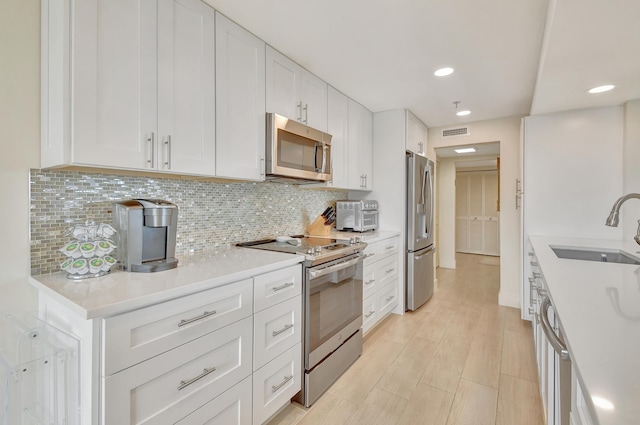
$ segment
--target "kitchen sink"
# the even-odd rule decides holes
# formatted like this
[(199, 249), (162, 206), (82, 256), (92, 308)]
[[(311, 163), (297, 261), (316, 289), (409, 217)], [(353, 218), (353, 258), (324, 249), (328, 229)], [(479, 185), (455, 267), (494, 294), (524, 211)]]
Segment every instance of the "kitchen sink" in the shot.
[(558, 258), (602, 262), (618, 263), (627, 264), (640, 265), (640, 260), (620, 250), (610, 249), (593, 249), (574, 247), (556, 247), (550, 246)]

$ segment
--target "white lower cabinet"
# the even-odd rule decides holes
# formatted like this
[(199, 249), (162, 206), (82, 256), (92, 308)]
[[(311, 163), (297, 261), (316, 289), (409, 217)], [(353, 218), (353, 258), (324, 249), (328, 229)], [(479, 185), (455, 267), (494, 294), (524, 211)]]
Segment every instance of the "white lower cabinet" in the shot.
[(302, 353), (300, 342), (284, 353), (253, 373), (253, 425), (261, 425), (281, 409), (281, 407), (288, 403), (293, 396), (300, 391), (302, 367), (301, 362)]
[(104, 383), (104, 424), (172, 424), (220, 394), (228, 388), (251, 374), (251, 349), (252, 334), (251, 318), (247, 318), (216, 331), (127, 369), (105, 378)]
[(262, 424), (288, 403), (301, 387), (301, 320), (302, 266), (298, 264), (178, 297), (160, 298), (156, 304), (105, 317), (99, 317), (87, 320), (77, 315), (66, 300), (43, 291), (38, 295), (42, 318), (59, 328), (76, 335), (81, 339), (81, 423), (101, 425), (123, 425), (202, 424), (237, 425)]
[(252, 376), (247, 378), (203, 406), (183, 419), (176, 423), (176, 425), (251, 425), (252, 421)]
[(362, 329), (365, 334), (396, 307), (399, 301), (400, 265), (399, 236), (389, 238), (369, 243), (365, 251), (366, 255), (363, 274), (363, 324)]

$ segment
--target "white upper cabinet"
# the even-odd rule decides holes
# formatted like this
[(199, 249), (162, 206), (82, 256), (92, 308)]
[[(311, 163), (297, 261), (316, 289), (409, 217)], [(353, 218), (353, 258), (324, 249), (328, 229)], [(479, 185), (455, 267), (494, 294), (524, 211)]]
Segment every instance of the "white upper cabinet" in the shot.
[(292, 119), (322, 131), (327, 131), (327, 107), (328, 87), (326, 83), (268, 45), (266, 51), (266, 110)]
[(407, 127), (406, 132), (407, 135), (406, 140), (406, 149), (423, 156), (426, 156), (428, 128), (410, 111), (406, 109), (406, 123)]
[(371, 112), (363, 106), (349, 98), (349, 142), (348, 155), (349, 161), (348, 168), (348, 188), (358, 190), (373, 190), (373, 178), (372, 174), (373, 166), (373, 116)]
[(222, 177), (264, 181), (265, 135), (265, 43), (217, 12), (216, 14), (216, 147), (217, 151), (216, 164), (216, 175)]
[(42, 166), (69, 165), (86, 165), (192, 174), (213, 175), (215, 163), (214, 10), (198, 0), (160, 0), (156, 1), (106, 0), (87, 0), (78, 2), (48, 5), (47, 21), (43, 23), (45, 45), (43, 51), (43, 137)]
[(327, 186), (344, 189), (348, 188), (349, 150), (349, 98), (345, 95), (329, 85), (328, 92), (328, 133), (332, 135), (331, 146), (332, 182), (327, 182)]

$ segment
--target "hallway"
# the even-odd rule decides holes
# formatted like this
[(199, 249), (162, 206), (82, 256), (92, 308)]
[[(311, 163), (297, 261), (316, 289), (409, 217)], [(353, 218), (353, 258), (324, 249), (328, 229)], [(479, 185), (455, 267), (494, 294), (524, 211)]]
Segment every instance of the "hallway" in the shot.
[(521, 320), (519, 310), (498, 305), (499, 267), (483, 260), (484, 256), (468, 254), (456, 254), (457, 270), (438, 268), (439, 289), (429, 302), (416, 311), (403, 316), (393, 315), (367, 335), (362, 356), (310, 410), (293, 402), (271, 421), (269, 425), (524, 425), (544, 425), (539, 394), (530, 323)]

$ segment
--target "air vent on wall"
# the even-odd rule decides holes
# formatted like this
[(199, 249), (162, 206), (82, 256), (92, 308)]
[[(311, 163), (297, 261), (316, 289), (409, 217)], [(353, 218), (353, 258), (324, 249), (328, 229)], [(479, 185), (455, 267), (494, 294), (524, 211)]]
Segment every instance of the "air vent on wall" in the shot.
[(444, 138), (449, 137), (453, 137), (466, 136), (470, 135), (470, 130), (468, 126), (464, 126), (466, 127), (451, 128), (442, 130), (442, 137)]

